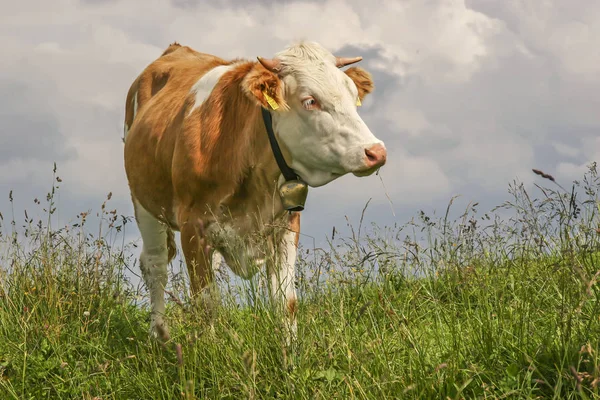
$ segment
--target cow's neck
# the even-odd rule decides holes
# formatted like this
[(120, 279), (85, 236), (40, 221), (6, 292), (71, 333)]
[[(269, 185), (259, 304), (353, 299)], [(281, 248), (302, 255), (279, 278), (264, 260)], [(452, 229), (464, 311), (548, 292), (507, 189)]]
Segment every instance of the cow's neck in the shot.
[(240, 64), (231, 75), (232, 81), (220, 87), (222, 101), (212, 104), (222, 116), (219, 128), (220, 139), (216, 142), (211, 153), (220, 158), (221, 172), (224, 177), (231, 185), (228, 198), (223, 204), (229, 208), (228, 212), (253, 212), (248, 207), (258, 211), (258, 207), (269, 207), (268, 213), (274, 216), (284, 215), (284, 211), (277, 193), (277, 184), (281, 172), (273, 154), (261, 112), (261, 107), (252, 102), (246, 93), (242, 91), (241, 83), (244, 77), (252, 68), (252, 64)]

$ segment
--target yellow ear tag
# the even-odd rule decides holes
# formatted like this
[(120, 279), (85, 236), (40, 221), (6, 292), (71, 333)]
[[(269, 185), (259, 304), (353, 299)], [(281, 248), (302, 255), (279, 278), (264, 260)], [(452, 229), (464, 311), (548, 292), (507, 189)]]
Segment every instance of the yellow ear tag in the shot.
[(271, 107), (273, 110), (277, 110), (279, 107), (275, 100), (267, 94), (266, 90), (262, 92), (267, 102)]
[(359, 97), (357, 97), (356, 105), (359, 106), (363, 105), (362, 104), (361, 101)]

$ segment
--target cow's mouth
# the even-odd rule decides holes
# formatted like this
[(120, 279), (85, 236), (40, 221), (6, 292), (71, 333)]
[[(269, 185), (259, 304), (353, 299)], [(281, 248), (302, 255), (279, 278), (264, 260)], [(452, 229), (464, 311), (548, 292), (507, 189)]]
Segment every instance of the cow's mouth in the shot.
[(359, 177), (364, 177), (369, 176), (376, 172), (380, 167), (381, 166), (378, 166), (367, 169), (365, 169), (352, 172), (354, 176)]

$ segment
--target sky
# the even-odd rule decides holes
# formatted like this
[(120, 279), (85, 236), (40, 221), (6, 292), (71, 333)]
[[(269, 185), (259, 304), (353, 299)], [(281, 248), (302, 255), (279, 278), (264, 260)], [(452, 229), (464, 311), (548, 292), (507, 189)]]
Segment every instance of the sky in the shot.
[[(52, 169), (55, 162), (62, 180), (57, 204), (62, 222), (75, 221), (80, 211), (97, 211), (109, 192), (113, 194), (108, 206), (130, 217), (133, 213), (124, 171), (122, 142), (125, 95), (134, 78), (173, 41), (225, 58), (271, 57), (290, 43), (303, 39), (317, 41), (338, 56), (363, 56), (359, 65), (373, 74), (375, 88), (358, 111), (375, 135), (386, 143), (389, 161), (379, 174), (364, 178), (345, 176), (321, 188), (311, 189), (303, 216), (303, 246), (321, 246), (334, 227), (343, 232), (348, 220), (357, 225), (366, 202), (365, 222), (389, 225), (405, 223), (419, 211), (443, 213), (452, 196), (459, 196), (457, 208), (476, 201), (490, 209), (508, 198), (508, 184), (516, 179), (530, 187), (541, 179), (530, 171), (535, 167), (553, 175), (564, 186), (581, 177), (588, 163), (600, 160), (600, 15), (600, 2), (593, 0), (411, 0), (383, 0), (370, 3), (363, 0), (278, 1), (108, 0), (22, 0), (2, 3), (0, 28), (0, 213), (11, 215), (8, 193), (12, 189), (18, 221), (24, 208), (36, 217), (34, 198), (44, 198), (52, 183)], [(129, 224), (128, 239), (137, 240), (140, 233)]]

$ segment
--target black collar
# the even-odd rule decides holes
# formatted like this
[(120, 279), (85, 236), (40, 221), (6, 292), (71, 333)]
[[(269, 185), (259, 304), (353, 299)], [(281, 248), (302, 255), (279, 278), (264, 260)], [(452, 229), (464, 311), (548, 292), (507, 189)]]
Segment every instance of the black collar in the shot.
[(281, 172), (286, 180), (286, 181), (290, 181), (299, 179), (299, 177), (287, 164), (284, 158), (275, 136), (272, 125), (272, 117), (270, 111), (263, 107), (261, 107), (263, 121), (265, 125), (271, 146), (272, 151)]

